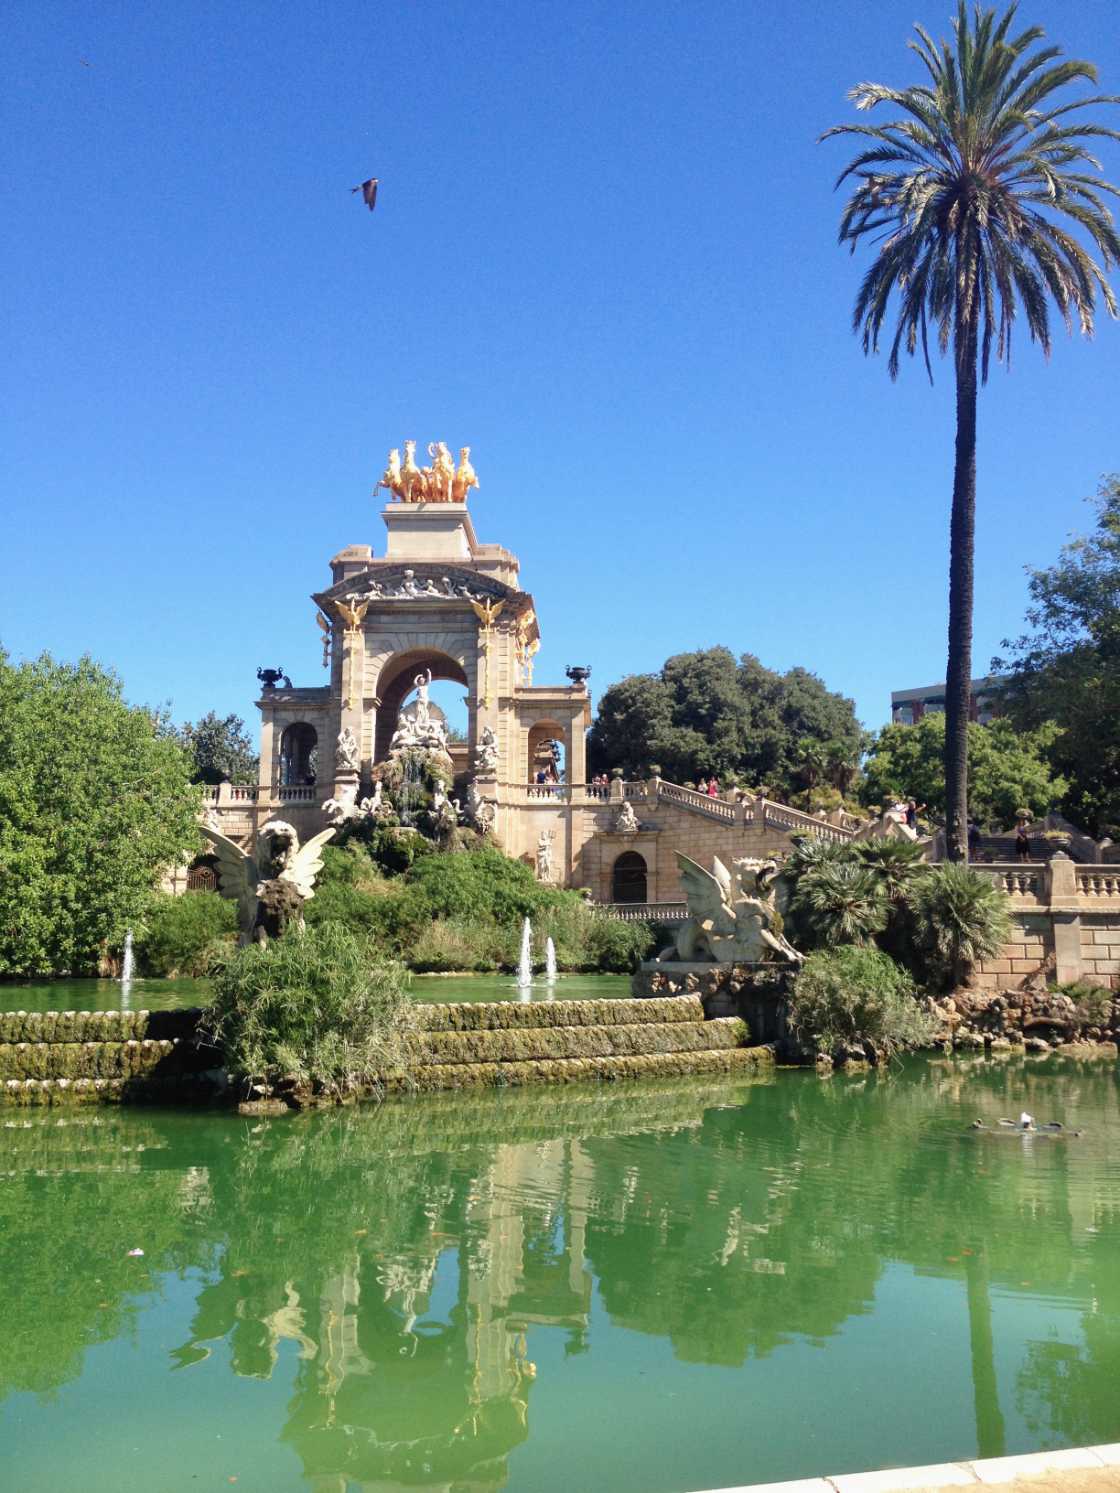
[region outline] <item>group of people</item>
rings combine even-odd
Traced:
[[[607,773],[600,773],[593,776],[591,780],[591,786],[599,788],[609,788],[609,779]]]
[[[713,798],[720,796],[720,787],[718,779],[714,775],[707,779],[701,778],[694,784],[689,783],[687,786],[702,794]]]

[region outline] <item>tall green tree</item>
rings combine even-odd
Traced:
[[[259,760],[242,719],[233,713],[223,719],[211,710],[196,723],[185,723],[179,731],[181,741],[191,755],[195,781],[213,785],[226,781],[238,784],[257,783],[259,774]]]
[[[201,791],[191,783],[191,764],[181,745],[162,731],[158,717],[124,702],[120,680],[86,657],[73,665],[58,663],[46,655],[15,667],[0,650],[0,976],[95,972],[102,952],[119,949],[129,926],[140,921],[148,896],[164,870],[198,847],[197,823]]]
[[[643,776],[655,762],[670,781],[688,781],[714,773],[721,778],[737,775],[782,797],[812,784],[830,763],[842,763],[849,781],[865,740],[850,699],[830,691],[818,677],[798,667],[783,675],[767,669],[751,654],[737,658],[725,647],[716,647],[672,656],[657,674],[629,676],[611,686],[602,694],[588,743],[593,770],[620,768],[629,776]]]
[[[1009,658],[995,660],[993,666],[1006,675],[1002,705],[1021,729],[1052,728],[1046,754],[1054,770],[1069,782],[1062,806],[1068,817],[1095,834],[1120,832],[1120,474],[1103,479],[1097,497],[1098,518],[1095,532],[1065,545],[1055,566],[1030,571],[1027,622],[1032,631],[1010,644]]]
[[[1007,718],[998,718],[989,725],[968,723],[968,755],[971,815],[979,821],[1011,826],[1020,807],[1040,816],[1050,812],[1064,797],[1067,782],[1053,772],[1047,756],[1056,730],[1046,723],[1033,732],[1019,732]],[[944,763],[945,715],[931,712],[915,725],[890,724],[875,739],[865,765],[861,796],[866,805],[880,805],[911,797],[926,804],[937,818],[944,813],[946,799]]]
[[[885,125],[842,124],[821,136],[859,136],[863,146],[836,181],[855,183],[842,214],[838,238],[854,251],[867,240],[879,246],[856,298],[852,322],[866,353],[877,352],[892,299],[897,311],[887,370],[897,377],[900,353],[921,351],[932,379],[928,336],[932,327],[941,353],[952,353],[956,390],[956,433],[950,535],[950,572],[945,757],[948,854],[959,861],[967,858],[967,732],[971,667],[978,382],[986,381],[992,356],[1009,363],[1013,326],[1021,308],[1029,336],[1049,352],[1051,303],[1067,324],[1091,335],[1098,293],[1112,316],[1117,306],[1105,273],[1120,260],[1120,243],[1102,193],[1116,194],[1090,149],[1100,137],[1120,138],[1116,130],[1078,116],[1080,110],[1120,101],[1108,96],[1066,97],[1068,84],[1097,82],[1096,68],[1086,61],[1065,59],[1054,45],[1034,49],[1044,35],[1038,26],[1013,33],[1016,9],[970,11],[960,0],[952,40],[938,43],[919,25],[910,44],[928,75],[928,82],[901,88],[861,82],[848,95],[861,112],[887,105],[899,114]],[[1077,230],[1094,246],[1099,262],[1081,245]]]

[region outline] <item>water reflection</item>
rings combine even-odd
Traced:
[[[926,1063],[895,1079],[675,1083],[410,1100],[367,1111],[267,1122],[135,1112],[12,1117],[1,1132],[0,1269],[7,1322],[0,1339],[0,1395],[75,1386],[65,1414],[81,1422],[91,1347],[133,1340],[154,1378],[170,1372],[184,1414],[276,1416],[247,1395],[250,1382],[287,1385],[282,1421],[263,1428],[297,1457],[304,1488],[502,1488],[540,1412],[553,1425],[597,1385],[597,1362],[644,1364],[640,1339],[668,1344],[674,1363],[748,1374],[762,1416],[782,1417],[782,1355],[823,1348],[834,1370],[806,1358],[806,1422],[814,1395],[829,1426],[831,1461],[810,1467],[798,1446],[774,1446],[757,1466],[775,1476],[905,1460],[915,1427],[880,1425],[866,1446],[835,1428],[847,1360],[860,1318],[886,1372],[870,1383],[890,1420],[893,1363],[936,1377],[945,1457],[1115,1439],[1120,1431],[1120,1159],[1114,1139],[1120,1112],[1114,1070]],[[657,1422],[625,1423],[641,1401],[616,1377],[618,1437],[645,1437],[643,1482],[679,1488]],[[972,1135],[966,1124],[1024,1108],[1085,1126],[1081,1141]],[[880,1305],[884,1293],[920,1322],[937,1290],[960,1325],[964,1376],[951,1379],[951,1343],[919,1338]],[[178,1338],[163,1344],[147,1323],[169,1295],[189,1302]],[[699,1416],[709,1381],[683,1368],[678,1416]],[[714,1449],[695,1447],[693,1485],[729,1482]]]

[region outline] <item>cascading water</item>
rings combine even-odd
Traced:
[[[545,958],[547,983],[551,984],[555,982],[557,977],[557,969],[556,954],[553,940],[550,935],[546,940]]]
[[[517,973],[517,985],[523,990],[527,990],[532,982],[532,932],[530,919],[526,916],[523,922],[520,952]]]
[[[411,826],[415,818],[422,784],[420,767],[413,753],[409,752],[404,756],[404,773],[398,795],[398,811],[401,824],[405,826]]]

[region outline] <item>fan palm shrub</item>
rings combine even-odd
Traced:
[[[1064,59],[1056,46],[1039,47],[1041,27],[1012,32],[1017,8],[970,11],[960,0],[952,40],[938,43],[919,25],[911,44],[929,79],[901,89],[864,81],[848,93],[860,112],[885,106],[897,112],[888,124],[840,124],[821,137],[858,136],[861,148],[836,181],[853,185],[840,220],[839,239],[854,252],[867,241],[879,246],[856,297],[852,321],[867,354],[877,352],[893,299],[896,311],[887,372],[896,378],[902,351],[913,356],[920,347],[931,382],[930,332],[942,354],[952,352],[956,391],[956,433],[950,535],[949,638],[946,692],[945,763],[948,855],[955,862],[967,859],[967,732],[971,667],[978,382],[986,382],[992,357],[1010,363],[1013,326],[1021,309],[1029,337],[1049,353],[1051,304],[1067,324],[1091,335],[1098,294],[1112,316],[1117,306],[1105,273],[1120,260],[1120,244],[1103,194],[1118,194],[1091,152],[1096,140],[1120,133],[1077,112],[1120,101],[1106,96],[1065,97],[1069,84],[1096,84],[1097,70],[1088,61]],[[1096,260],[1080,243],[1078,230],[1099,256]]]
[[[875,873],[852,861],[836,860],[818,866],[802,874],[797,881],[790,904],[790,910],[796,929],[795,940],[802,947],[826,947],[837,944],[865,944],[886,928],[889,910],[887,897]]]
[[[915,886],[911,898],[914,922],[915,950],[922,981],[930,987],[949,991],[964,984],[980,959],[995,957],[1010,937],[1011,927],[1007,896],[992,878],[950,861],[935,867]]]

